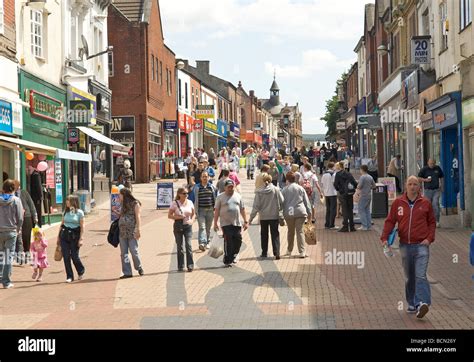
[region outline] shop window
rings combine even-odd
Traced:
[[[448,39],[449,23],[447,15],[447,6],[446,2],[442,2],[439,6],[440,32],[440,51],[445,51],[448,47]]]
[[[460,28],[461,32],[463,30],[472,23],[472,0],[459,0],[460,2]]]
[[[151,78],[153,82],[155,75],[155,58],[153,54],[151,57],[151,68],[152,66],[151,73]]]

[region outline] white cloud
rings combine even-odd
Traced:
[[[301,78],[314,75],[318,72],[324,71],[328,69],[339,69],[343,70],[348,68],[351,64],[355,62],[357,58],[345,60],[340,59],[334,54],[328,50],[324,49],[313,49],[304,51],[302,55],[301,64],[297,65],[286,65],[274,64],[271,62],[265,62],[265,70],[267,74],[272,74],[276,70],[278,77],[287,78]]]
[[[336,40],[356,40],[362,35],[364,7],[367,0],[338,0],[337,7],[334,0],[312,0],[306,1],[284,0],[256,0],[252,2],[243,2],[236,0],[162,0],[160,3],[166,31],[186,33],[204,29],[209,32],[210,37],[220,39],[245,33],[261,33],[267,36],[266,39],[276,43],[279,38],[295,36],[311,39]]]

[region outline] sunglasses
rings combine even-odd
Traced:
[[[188,195],[188,193],[187,192],[183,192],[183,193],[180,194],[182,195]]]

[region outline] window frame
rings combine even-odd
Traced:
[[[44,43],[44,22],[43,15],[42,11],[30,9],[30,29],[31,51],[32,55],[38,58],[44,59],[44,49],[43,51]],[[37,19],[41,19],[38,23]],[[36,30],[39,30],[37,34]]]
[[[440,33],[440,53],[443,52],[449,48],[448,39],[448,34],[444,34],[444,30],[443,30],[445,22],[448,20],[447,15],[447,4],[444,0],[443,2],[439,3]]]
[[[153,54],[151,54],[151,79],[152,81],[156,80],[154,79],[155,75],[155,58]]]
[[[460,6],[460,33],[472,24],[472,0],[459,0]]]

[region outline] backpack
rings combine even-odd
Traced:
[[[349,177],[344,180],[344,186],[343,191],[344,189],[344,194],[350,196],[354,195],[356,191],[356,187],[354,186],[350,177]]]
[[[311,200],[313,192],[313,190],[311,182],[311,178],[303,178],[303,181],[302,186],[304,189],[309,199]]]

